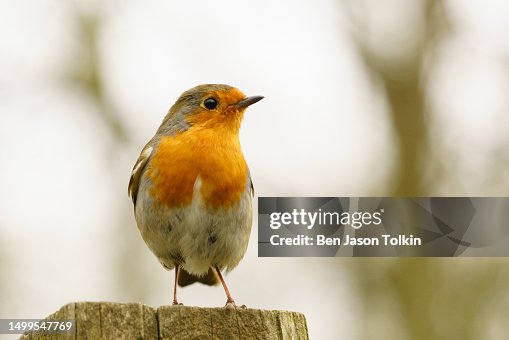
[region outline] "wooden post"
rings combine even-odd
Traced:
[[[163,306],[156,309],[137,303],[85,302],[76,302],[65,305],[57,312],[49,316],[46,320],[76,320],[76,327],[73,332],[66,334],[46,334],[39,332],[23,335],[20,339],[195,339],[308,339],[307,325],[304,315],[296,312],[235,308],[206,308],[182,306]]]

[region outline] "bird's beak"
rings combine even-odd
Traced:
[[[252,97],[247,97],[241,100],[236,104],[238,108],[245,108],[259,101],[265,97],[261,96],[250,96]]]

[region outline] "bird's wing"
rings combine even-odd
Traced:
[[[141,176],[145,167],[147,164],[153,151],[153,147],[150,142],[142,149],[142,150],[140,155],[138,159],[133,168],[128,187],[128,193],[132,200],[134,205],[136,206],[136,202]]]
[[[248,171],[248,179],[250,183],[251,193],[251,194],[254,198],[254,186],[249,170]]]
[[[250,184],[251,189],[251,193],[253,197],[254,195],[254,186],[252,181],[250,178],[251,186]]]

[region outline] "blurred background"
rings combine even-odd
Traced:
[[[255,185],[255,196],[507,196],[509,191],[509,2],[502,0],[423,0],[225,1],[117,1],[1,0],[0,11],[0,318],[42,318],[71,301],[141,302],[155,307],[170,303],[173,272],[166,272],[146,247],[137,230],[127,189],[130,172],[144,144],[150,139],[172,103],[184,91],[200,83],[227,83],[250,95],[265,95],[265,99],[246,111],[240,138]],[[509,260],[500,258],[257,258],[257,220],[245,259],[226,279],[236,300],[253,308],[295,310],[306,314],[311,339],[504,339],[509,329]],[[193,285],[180,290],[180,300],[188,305],[223,306],[225,299],[222,288]]]

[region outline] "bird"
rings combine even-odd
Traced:
[[[172,305],[181,305],[177,299],[177,285],[184,286],[197,282],[212,285],[222,284],[227,298],[225,307],[237,307],[221,272],[229,272],[237,266],[246,253],[252,225],[252,200],[254,196],[254,188],[249,169],[243,155],[239,139],[239,132],[244,113],[247,107],[261,100],[263,96],[246,96],[237,88],[222,84],[202,84],[184,92],[170,108],[155,134],[143,148],[133,168],[128,185],[128,193],[133,202],[135,219],[142,238],[165,269],[170,270],[175,269]]]

